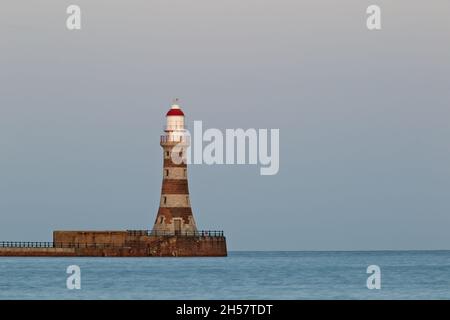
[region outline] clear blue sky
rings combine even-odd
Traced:
[[[38,6],[25,1],[10,1],[1,5],[0,24],[0,240],[50,240],[53,229],[142,229],[151,227],[158,208],[162,174],[162,155],[158,139],[172,98],[179,97],[191,126],[193,120],[202,120],[207,128],[280,128],[281,144],[280,173],[275,176],[260,176],[257,166],[191,166],[190,171],[190,189],[194,213],[200,229],[225,229],[230,250],[358,250],[381,249],[450,249],[450,4],[447,0],[345,1],[318,0],[298,1],[279,0],[175,1],[85,1],[42,0]],[[366,6],[375,3],[382,7],[382,31],[370,32],[365,28]],[[66,6],[77,3],[82,8],[82,31],[71,32],[65,29]]]

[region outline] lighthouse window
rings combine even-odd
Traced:
[[[166,204],[167,202],[167,198],[165,195],[163,198],[163,203]]]
[[[187,175],[187,171],[188,170],[184,169],[184,177],[188,176]]]
[[[166,151],[166,158],[169,158],[170,154],[169,151]]]
[[[167,168],[165,171],[165,176],[168,177],[169,175],[169,171]]]
[[[164,223],[163,222],[163,217],[160,217],[160,224]]]

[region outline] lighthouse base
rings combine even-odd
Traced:
[[[55,231],[53,235],[53,242],[7,242],[0,243],[0,256],[21,256],[72,257],[76,256],[81,257],[222,257],[227,256],[226,239],[223,235],[221,236],[205,234],[187,235],[153,235],[147,232],[125,231]]]

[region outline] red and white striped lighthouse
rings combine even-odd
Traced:
[[[195,233],[197,230],[190,203],[187,174],[187,163],[173,160],[176,159],[185,158],[185,152],[190,143],[189,137],[186,133],[185,126],[185,118],[183,112],[178,104],[177,98],[166,115],[166,125],[164,129],[164,133],[160,138],[160,144],[163,149],[163,177],[160,204],[153,230],[157,232],[161,232],[173,234],[184,234]]]

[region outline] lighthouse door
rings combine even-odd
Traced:
[[[174,219],[174,226],[175,234],[177,235],[181,234],[181,219]]]

